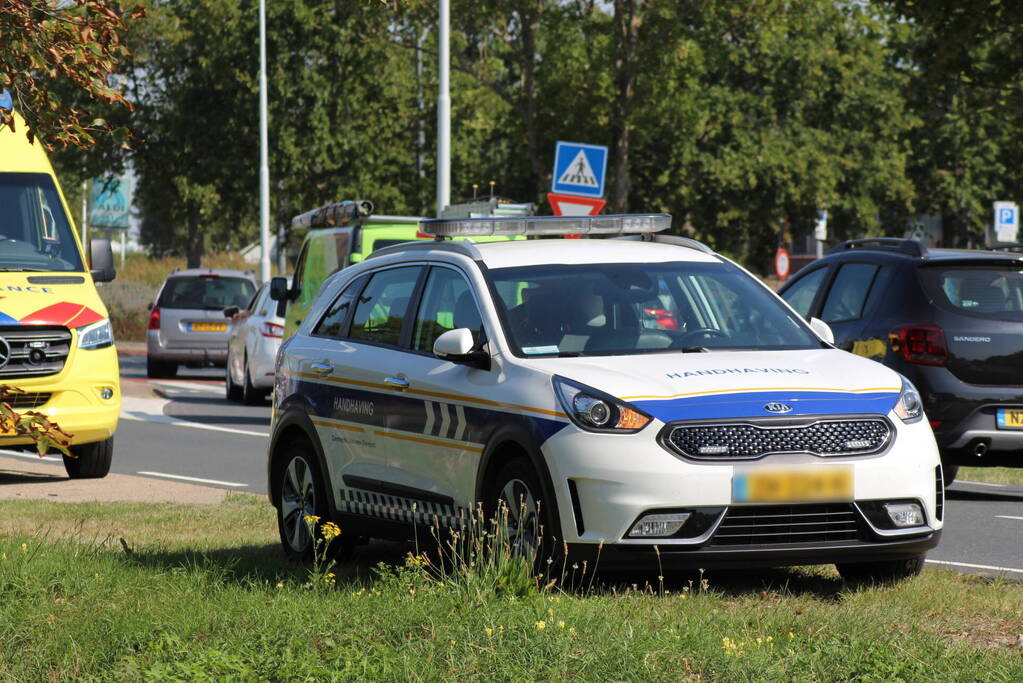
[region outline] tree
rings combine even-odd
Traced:
[[[128,128],[111,126],[105,119],[93,115],[87,103],[76,103],[61,95],[61,91],[76,90],[88,100],[120,105],[130,110],[133,106],[124,96],[115,77],[118,62],[131,56],[124,42],[126,23],[145,15],[140,7],[125,11],[108,0],[74,0],[74,4],[53,0],[5,0],[0,12],[0,89],[8,89],[15,106],[26,120],[29,140],[39,137],[48,150],[70,145],[86,148],[95,145],[97,135],[108,134],[121,144],[127,144]],[[0,125],[15,126],[11,111],[0,108]]]

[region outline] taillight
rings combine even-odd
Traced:
[[[283,336],[284,326],[270,322],[264,322],[261,327],[261,333],[263,337],[278,338],[282,338]]]
[[[898,329],[891,337],[892,346],[893,350],[900,353],[905,360],[913,363],[929,365],[944,365],[948,360],[948,353],[943,332],[941,328],[933,326],[909,326]]]
[[[158,307],[154,307],[151,312],[148,323],[148,330],[160,330],[160,312]]]

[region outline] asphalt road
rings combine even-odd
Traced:
[[[248,406],[224,400],[223,369],[182,369],[175,380],[146,380],[144,357],[121,356],[123,401],[122,419],[117,433],[113,472],[182,481],[256,493],[266,492],[265,462],[270,406]],[[1023,580],[1023,487],[957,481],[947,493],[945,530],[940,546],[928,555],[929,563],[962,571]]]

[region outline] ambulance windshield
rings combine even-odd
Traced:
[[[0,173],[0,271],[41,271],[82,272],[83,264],[70,225],[50,175],[35,173]]]

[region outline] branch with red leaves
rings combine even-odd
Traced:
[[[0,385],[0,434],[26,436],[30,437],[35,444],[38,453],[42,458],[51,448],[71,457],[69,448],[72,435],[66,432],[44,415],[34,411],[17,412],[7,400],[26,392],[19,388],[7,385]]]
[[[133,104],[125,98],[116,76],[118,63],[131,57],[124,39],[128,22],[142,18],[146,10],[138,6],[125,10],[117,0],[0,0],[0,90],[6,89],[11,96],[15,108],[28,124],[27,137],[31,141],[38,136],[46,149],[52,151],[57,146],[93,147],[99,134],[110,134],[122,146],[127,144],[129,132],[125,127],[115,128],[102,118],[94,117],[87,109],[71,105],[58,95],[53,85],[59,82],[69,83],[93,100],[133,109]],[[16,127],[10,110],[0,107],[0,126]]]

